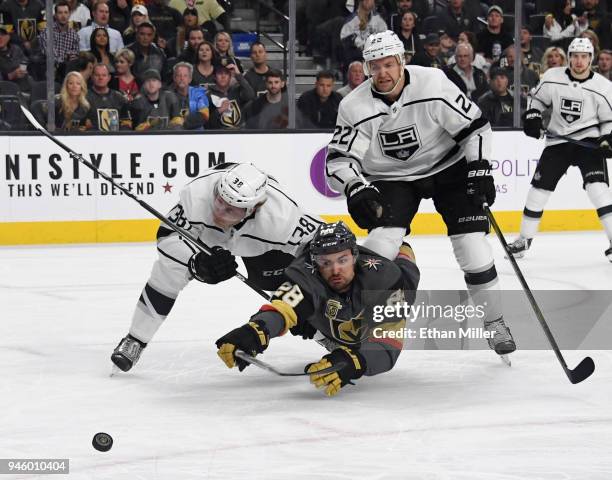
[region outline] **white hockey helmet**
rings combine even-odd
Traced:
[[[570,44],[568,48],[568,56],[571,56],[572,53],[589,53],[593,59],[594,53],[594,48],[592,42],[587,38],[575,38]]]
[[[403,69],[405,64],[405,60],[404,56],[405,50],[403,43],[394,31],[386,30],[386,31],[370,35],[366,40],[363,51],[364,67],[364,72],[369,76],[369,62],[373,60],[390,56],[396,56]]]
[[[252,164],[246,163],[239,163],[229,168],[222,176],[217,185],[216,192],[224,201],[233,206],[247,209],[247,215],[251,214],[256,206],[265,201],[267,193],[268,176]]]

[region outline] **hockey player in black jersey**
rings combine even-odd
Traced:
[[[605,255],[612,263],[612,193],[609,188],[606,158],[612,156],[612,103],[612,83],[591,69],[594,51],[593,46],[588,38],[575,38],[568,47],[569,67],[559,67],[548,69],[530,97],[529,107],[524,116],[523,128],[526,135],[540,139],[543,131],[542,120],[543,111],[551,109],[551,119],[547,129],[553,134],[567,136],[573,139],[593,143],[593,149],[556,138],[548,138],[532,180],[525,204],[519,237],[510,246],[510,250],[516,258],[523,257],[537,232],[544,208],[558,182],[571,165],[580,168],[583,180],[583,187],[596,210],[610,243]]]
[[[343,386],[363,376],[372,376],[391,370],[402,350],[401,331],[405,325],[405,318],[379,322],[372,321],[372,310],[375,305],[392,305],[413,298],[420,276],[412,250],[408,244],[402,244],[393,261],[356,244],[355,235],[341,222],[320,225],[314,237],[285,271],[286,280],[274,294],[270,303],[264,306],[243,326],[233,330],[216,341],[219,356],[229,368],[237,366],[241,372],[249,363],[235,356],[236,349],[255,355],[263,353],[269,345],[270,339],[284,334],[288,331],[305,339],[312,338],[318,333],[322,336],[318,341],[330,351],[320,361],[306,365],[305,371],[310,374],[311,382],[330,396],[337,394]],[[340,365],[344,364],[338,371],[326,374],[316,374],[321,370]]]
[[[363,52],[365,70],[370,79],[354,89],[340,104],[335,131],[328,148],[326,167],[328,182],[332,189],[345,195],[349,213],[358,226],[369,231],[364,246],[390,259],[394,258],[423,198],[432,198],[436,209],[444,220],[457,262],[464,273],[466,285],[475,304],[485,305],[484,328],[495,333],[488,345],[502,356],[516,349],[510,330],[504,323],[498,278],[491,248],[485,237],[490,225],[482,204],[493,205],[496,193],[489,160],[492,132],[489,123],[478,107],[438,69],[405,65],[403,44],[394,32],[388,31],[371,35],[367,40]]]

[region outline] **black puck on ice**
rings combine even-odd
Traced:
[[[102,432],[95,434],[92,440],[92,444],[95,449],[99,451],[105,452],[110,450],[113,444],[113,440],[111,436],[106,433]]]

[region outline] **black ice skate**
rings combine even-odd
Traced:
[[[121,370],[125,372],[129,371],[138,361],[143,350],[147,345],[128,334],[127,336],[122,339],[112,353],[111,357],[112,363]]]
[[[605,255],[610,262],[612,262],[612,243],[610,247],[605,251]]]
[[[529,250],[530,246],[532,242],[532,239],[527,239],[519,236],[516,240],[508,245],[509,252],[513,254],[514,258],[522,258],[527,250]]]
[[[514,340],[509,329],[504,322],[503,317],[498,318],[500,319],[485,322],[484,327],[487,332],[495,332],[493,338],[488,338],[487,340],[490,348],[500,355],[506,355],[515,351],[516,347]]]

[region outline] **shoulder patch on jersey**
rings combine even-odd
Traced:
[[[379,266],[382,265],[382,260],[373,258],[368,258],[362,262],[362,268],[370,270],[374,269],[373,270],[377,271]]]
[[[405,161],[414,155],[421,147],[421,142],[417,127],[414,124],[409,126],[394,130],[388,131],[379,130],[377,134],[381,150],[385,156],[396,160]]]
[[[567,123],[571,124],[575,122],[581,118],[583,106],[583,100],[572,99],[561,97],[560,112],[562,117]]]

